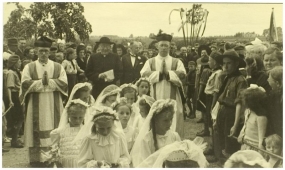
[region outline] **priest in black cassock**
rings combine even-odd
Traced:
[[[96,99],[102,90],[107,86],[111,84],[115,84],[116,81],[120,78],[122,70],[122,64],[120,59],[119,56],[111,51],[111,45],[114,44],[108,37],[102,37],[99,42],[96,42],[101,50],[101,52],[99,53],[92,54],[88,62],[87,67],[85,73],[88,79],[92,82],[93,86],[92,94],[94,98],[95,99]],[[103,72],[109,71],[113,69],[114,75],[114,79],[108,79],[106,74]]]

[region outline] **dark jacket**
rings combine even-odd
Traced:
[[[147,59],[147,58],[139,56],[136,57],[135,61],[134,66],[132,66],[131,57],[129,53],[122,57],[122,64],[123,70],[120,84],[130,83],[134,83],[141,77],[140,72],[144,65]]]
[[[121,75],[122,67],[120,59],[117,54],[111,53],[108,54],[104,57],[101,53],[97,53],[91,55],[89,60],[87,66],[85,73],[89,81],[91,81],[93,85],[93,90],[92,94],[95,99],[96,99],[102,90],[107,86],[113,84],[115,84],[116,81],[120,79]],[[98,78],[99,74],[107,71],[112,70],[113,68],[115,79],[111,82],[105,82],[105,80],[101,79]]]

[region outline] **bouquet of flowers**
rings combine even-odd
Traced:
[[[60,154],[58,148],[59,150],[58,146],[53,146],[50,151],[45,152],[41,150],[41,158],[42,162],[46,163],[47,167],[60,168],[62,168],[62,166],[59,160],[60,158]]]

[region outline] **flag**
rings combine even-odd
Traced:
[[[274,13],[274,8],[272,8],[272,11],[270,21],[269,36],[269,40],[270,42],[274,41],[278,41],[278,38],[277,33],[275,20]]]

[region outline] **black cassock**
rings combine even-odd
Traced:
[[[101,53],[97,53],[91,55],[89,60],[87,66],[85,73],[89,81],[91,81],[93,85],[93,87],[92,94],[95,100],[103,89],[107,86],[113,84],[115,84],[116,81],[120,79],[122,70],[122,66],[121,61],[118,55],[113,53],[110,53],[105,56],[104,57]],[[104,78],[103,80],[98,78],[99,74],[113,69],[114,71],[114,75],[115,79],[111,82],[105,82]]]

